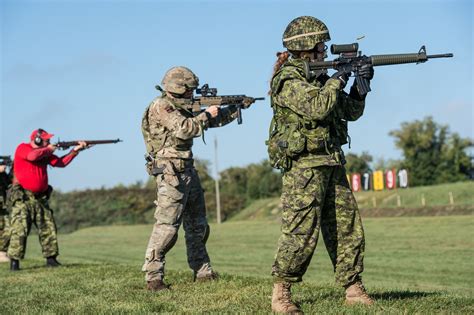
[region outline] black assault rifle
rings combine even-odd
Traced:
[[[76,140],[72,141],[60,141],[54,144],[57,148],[62,149],[67,149],[70,147],[74,146],[79,145],[79,140]],[[118,139],[114,139],[116,140],[80,140],[86,142],[87,145],[106,144],[108,144],[122,142],[122,140]]]
[[[348,72],[350,71],[354,73],[357,86],[360,95],[364,95],[371,91],[369,81],[366,79],[359,77],[358,72],[361,67],[365,65],[379,66],[412,63],[425,63],[428,59],[441,58],[448,58],[453,57],[452,53],[429,55],[426,54],[426,49],[424,45],[421,47],[418,53],[394,54],[375,55],[369,56],[362,55],[362,52],[358,51],[358,43],[353,43],[351,44],[331,45],[331,54],[339,54],[339,57],[331,61],[314,61],[306,63],[306,73],[313,75],[318,75],[327,72],[327,69],[344,70]]]
[[[184,100],[182,105],[186,108],[193,112],[193,114],[197,114],[201,113],[203,107],[218,106],[226,105],[231,106],[237,106],[237,118],[238,124],[242,124],[242,115],[241,111],[246,101],[250,104],[258,100],[264,100],[264,97],[251,97],[244,95],[217,95],[217,88],[210,88],[208,84],[204,84],[201,88],[196,88],[196,94],[202,95],[200,96],[194,97],[190,100]],[[154,88],[163,92],[162,88],[158,85]]]
[[[11,166],[13,161],[12,162],[11,156],[0,156],[0,165],[2,165]]]

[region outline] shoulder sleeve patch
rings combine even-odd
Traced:
[[[176,110],[175,109],[174,107],[170,105],[166,105],[164,108],[166,112],[170,113]]]
[[[175,111],[175,107],[170,102],[163,98],[159,97],[160,98],[155,99],[152,105],[153,111],[158,115],[160,115],[160,112],[163,113],[165,112],[170,113],[174,111]]]

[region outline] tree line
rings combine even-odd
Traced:
[[[90,226],[118,224],[146,224],[155,222],[153,215],[155,210],[156,188],[155,178],[151,177],[146,183],[138,182],[129,186],[119,185],[112,188],[91,189],[66,193],[54,192],[51,199],[51,205],[55,212],[56,220],[61,231],[68,232]],[[268,160],[243,167],[233,167],[220,172],[220,192],[222,221],[227,219],[257,199],[279,196],[281,189],[281,175],[270,167]],[[213,220],[216,216],[216,206],[215,183],[209,172],[209,162],[197,160],[196,165],[204,192],[209,220]]]
[[[404,157],[400,160],[386,160],[382,158],[376,161],[368,152],[364,152],[359,155],[352,153],[346,155],[347,162],[346,167],[348,173],[362,173],[393,168],[398,169],[408,169],[410,186],[422,186],[454,182],[471,179],[474,177],[473,156],[467,151],[474,146],[473,139],[463,138],[457,133],[450,131],[448,126],[435,122],[431,116],[420,120],[402,123],[400,129],[390,131],[389,135],[395,138],[395,146],[402,151]]]

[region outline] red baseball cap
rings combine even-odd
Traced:
[[[51,134],[40,128],[35,130],[31,133],[30,140],[33,141],[34,141],[36,137],[40,137],[43,140],[47,140],[51,139],[54,135],[55,134]]]

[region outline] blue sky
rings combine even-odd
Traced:
[[[287,24],[299,15],[312,15],[324,21],[331,31],[332,43],[349,43],[364,35],[358,45],[365,55],[416,52],[424,44],[429,54],[452,52],[456,58],[430,61],[424,64],[381,67],[376,69],[364,116],[349,126],[353,146],[345,152],[361,153],[367,151],[375,157],[397,158],[401,156],[388,132],[399,127],[401,122],[421,119],[428,115],[465,137],[473,137],[473,6],[471,1],[154,1],[4,1],[0,3],[1,25],[1,60],[0,155],[12,154],[19,143],[27,141],[32,130],[41,127],[65,140],[79,139],[122,138],[125,142],[115,145],[97,146],[81,154],[67,169],[49,171],[51,184],[63,191],[131,183],[146,179],[143,156],[145,152],[140,127],[143,110],[158,93],[154,88],[169,67],[180,65],[190,67],[200,78],[201,82],[218,88],[219,93],[265,96],[276,51],[282,51],[281,36]],[[219,138],[220,169],[257,162],[267,157],[265,144],[272,113],[268,98],[245,111],[242,125],[233,124],[206,132],[207,146],[196,138],[194,148],[196,158],[213,160],[213,138]]]

